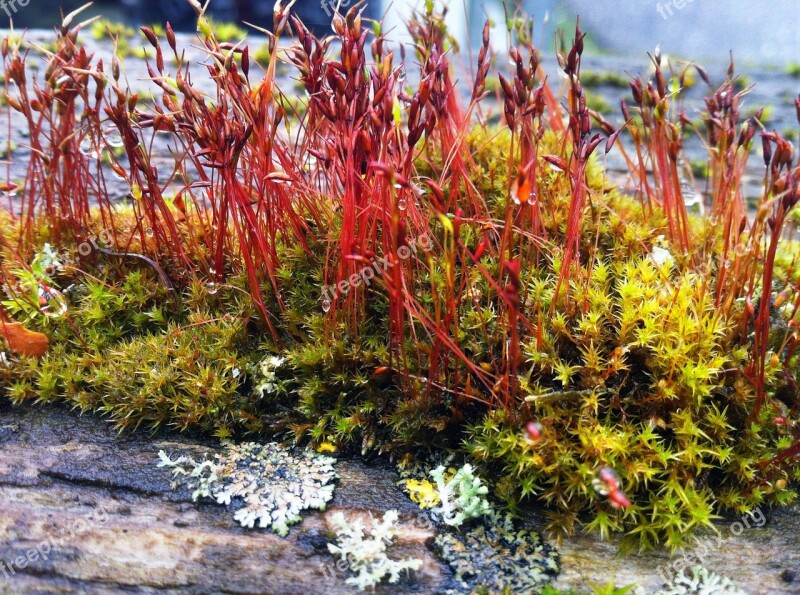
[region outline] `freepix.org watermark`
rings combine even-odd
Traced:
[[[323,303],[328,305],[340,294],[346,294],[352,289],[362,285],[369,286],[374,278],[395,265],[398,261],[382,257],[367,265],[349,277],[334,285],[324,285],[322,289]],[[398,248],[397,255],[400,260],[405,260],[417,253],[418,249],[427,250],[432,246],[432,241],[429,235],[426,233],[419,236],[408,244]]]
[[[0,560],[0,577],[10,580],[18,571],[23,570],[38,560],[47,561],[51,553],[59,547],[65,545],[74,540],[87,531],[107,522],[109,518],[108,512],[104,508],[99,507],[83,518],[77,519],[65,528],[65,534],[60,538],[51,537],[39,543],[11,560]]]
[[[346,8],[353,4],[354,0],[321,0],[321,7],[328,17],[332,16],[334,12],[344,12],[341,10]]]
[[[702,537],[694,537],[692,545],[683,551],[683,555],[658,567],[658,573],[666,583],[670,582],[675,576],[697,565],[706,566],[706,557],[710,554],[732,544],[746,529],[761,528],[766,524],[766,517],[760,508],[756,509],[744,515],[737,521],[732,522],[726,530],[721,530],[713,535]]]
[[[674,11],[678,11],[683,10],[686,6],[695,2],[695,0],[667,0],[657,2],[656,9],[664,20],[665,20],[674,15]]]
[[[0,0],[0,10],[4,12],[10,18],[20,10],[26,8],[30,4],[31,0]]]

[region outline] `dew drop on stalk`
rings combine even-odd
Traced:
[[[397,206],[400,211],[405,211],[407,208],[407,200],[403,198],[400,198],[397,203]]]
[[[331,308],[331,304],[330,300],[326,299],[325,298],[322,302],[322,308],[325,313],[329,312]]]
[[[3,196],[6,198],[12,198],[16,196],[18,192],[18,187],[16,184],[12,184],[6,185],[0,184],[0,188],[3,192]]]
[[[118,131],[112,130],[107,133],[107,141],[109,146],[117,148],[122,147],[124,144],[121,134]]]
[[[57,318],[66,314],[68,309],[66,298],[61,292],[52,288],[45,287],[44,285],[39,285],[38,290],[38,299],[40,311],[46,316],[50,318]]]
[[[92,152],[93,148],[92,138],[89,136],[85,136],[81,141],[79,148],[81,154],[89,156]]]
[[[217,284],[214,282],[208,282],[206,285],[207,290],[210,295],[214,295],[218,292],[219,288]]]
[[[153,228],[151,227],[147,227],[145,231],[145,235],[149,238],[153,238],[155,234],[155,232]]]

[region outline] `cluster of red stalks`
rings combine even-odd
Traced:
[[[586,181],[588,160],[602,142],[607,153],[626,127],[632,140],[627,149],[616,143],[629,165],[635,191],[646,209],[663,212],[672,244],[692,256],[719,308],[727,313],[743,298],[748,306],[742,332],[755,331],[755,354],[746,371],[757,392],[756,414],[765,400],[764,376],[774,302],[772,282],[777,245],[787,231],[787,215],[800,198],[800,175],[789,140],[763,129],[757,115],[742,122],[732,68],[725,83],[706,100],[707,116],[702,132],[673,102],[658,53],[653,58],[655,81],[632,81],[633,105],[621,104],[625,125],[618,129],[588,108],[580,77],[584,35],[578,26],[571,48],[562,47],[557,56],[566,81],[566,101],[560,104],[543,74],[529,28],[518,26],[512,33],[510,77],[500,76],[502,111],[513,136],[505,220],[496,220],[471,181],[472,159],[464,139],[477,118],[485,115],[486,83],[491,61],[487,23],[469,103],[463,106],[453,81],[443,17],[428,9],[409,23],[420,78],[413,92],[406,84],[406,55],[397,58],[378,27],[368,27],[355,8],[333,20],[334,35],[320,40],[278,2],[272,31],[265,31],[271,54],[264,73],[255,78],[247,46],[218,43],[196,2],[207,72],[215,84],[215,95],[206,97],[193,86],[189,67],[168,24],[165,44],[149,29],[142,30],[152,48],[148,69],[161,97],[146,107],[122,80],[116,57],[110,73],[76,41],[85,22],[73,26],[74,14],[65,19],[41,79],[26,80],[27,52],[5,38],[2,48],[9,107],[23,114],[30,132],[31,156],[23,189],[20,234],[13,249],[26,254],[34,228],[46,221],[55,240],[85,241],[99,225],[112,231],[119,252],[133,242],[154,259],[186,274],[221,284],[233,265],[246,271],[252,296],[274,338],[283,339],[263,288],[280,310],[282,287],[278,277],[280,241],[314,253],[322,238],[325,283],[336,284],[352,278],[364,264],[380,256],[391,261],[379,283],[388,301],[393,369],[407,371],[409,337],[427,344],[428,387],[440,387],[507,408],[518,401],[517,368],[520,363],[519,332],[541,337],[542,311],[531,321],[520,310],[526,299],[519,272],[549,256],[555,243],[563,246],[556,304],[570,300],[571,265],[580,259],[580,239],[592,193]],[[470,271],[479,271],[495,291],[504,318],[491,371],[473,363],[456,340]],[[681,154],[684,134],[691,129],[702,138],[710,154],[709,209],[723,231],[723,252],[692,237],[686,207]],[[544,164],[568,175],[571,193],[565,236],[548,239],[544,223],[549,214],[540,207],[537,169]],[[118,238],[99,154],[109,148],[109,129],[122,140],[124,159],[111,158],[111,170],[130,185],[136,221],[132,230]],[[281,35],[294,37],[285,59],[294,66],[308,97],[305,113],[287,115],[276,80]],[[741,189],[743,173],[757,133],[762,137],[766,172],[756,216],[749,221]],[[346,320],[356,336],[372,289],[361,287],[340,295],[324,307],[331,322]],[[433,291],[433,306],[424,305],[408,288],[414,286],[416,274],[442,269],[445,289]],[[437,239],[430,253],[400,260],[397,251],[432,228]],[[160,171],[152,146],[157,134],[170,138],[175,165]],[[541,138],[548,128],[560,136],[559,151],[540,155]],[[417,173],[423,147],[428,158],[437,157],[436,180]],[[778,353],[789,359],[799,346],[791,332]],[[466,246],[463,225],[482,230],[478,240]],[[800,288],[790,288],[795,310],[800,309]],[[500,267],[490,270],[483,263],[489,254]]]

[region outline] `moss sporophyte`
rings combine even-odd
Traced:
[[[365,22],[356,8],[333,18],[333,35],[318,39],[279,2],[272,31],[232,44],[200,13],[198,41],[206,57],[202,65],[189,62],[170,26],[143,29],[149,80],[140,92],[129,87],[119,55],[102,61],[81,43],[88,24],[69,14],[43,56],[18,35],[2,40],[6,116],[27,133],[25,180],[4,180],[0,228],[0,349],[0,392],[14,403],[62,401],[103,415],[119,428],[198,428],[222,439],[270,438],[339,451],[382,452],[408,465],[432,452],[456,451],[482,480],[476,488],[463,473],[457,484],[481,490],[442,517],[484,515],[483,492],[511,508],[532,500],[545,507],[551,533],[561,536],[585,527],[603,536],[620,531],[645,548],[659,542],[675,548],[726,510],[742,514],[764,504],[790,502],[800,478],[798,408],[798,244],[794,237],[800,177],[793,141],[763,128],[760,111],[744,117],[733,64],[719,84],[697,65],[669,71],[656,51],[650,79],[632,78],[616,124],[590,107],[582,81],[583,31],[556,44],[562,89],[547,82],[527,19],[508,19],[510,68],[492,56],[487,23],[470,87],[461,91],[450,64],[456,48],[432,2],[408,22],[414,55],[394,51],[379,23]],[[705,191],[694,189],[682,142],[693,133],[708,147]],[[416,501],[435,510],[453,480],[444,468],[441,476],[416,478]],[[687,81],[698,77],[708,87],[703,112],[695,121],[680,108]],[[743,180],[753,152],[763,155],[763,178],[756,204],[748,207]],[[606,177],[601,153],[618,152],[626,166],[627,181]],[[118,202],[111,184],[124,184],[128,197]],[[282,92],[294,76],[304,92]],[[119,40],[129,32],[93,26]],[[493,62],[504,68],[492,84]]]

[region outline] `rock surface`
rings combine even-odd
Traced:
[[[394,486],[398,475],[384,462],[343,459],[336,465],[340,478],[331,507],[325,512],[309,512],[285,539],[265,531],[242,529],[222,506],[192,502],[186,489],[171,490],[169,470],[156,468],[158,450],[206,450],[214,444],[187,435],[118,434],[98,416],[79,415],[56,407],[12,407],[3,402],[0,408],[0,593],[39,592],[119,592],[344,593],[352,590],[326,550],[332,512],[343,510],[346,515],[378,515],[392,507],[400,512],[401,524],[392,555],[423,559],[422,568],[398,585],[380,586],[378,593],[441,592],[455,587],[451,573],[427,547],[434,532],[415,506]],[[588,535],[569,538],[560,545],[562,572],[555,585],[581,589],[613,579],[618,586],[637,582],[647,594],[655,592],[663,582],[662,575],[686,558],[691,565],[701,562],[712,571],[732,577],[747,593],[800,593],[800,535],[797,508],[789,508],[753,518],[741,531],[733,518],[719,524],[720,537],[709,536],[693,554],[670,556],[663,551],[619,556],[616,543],[603,543]],[[532,515],[532,526],[542,522]]]

